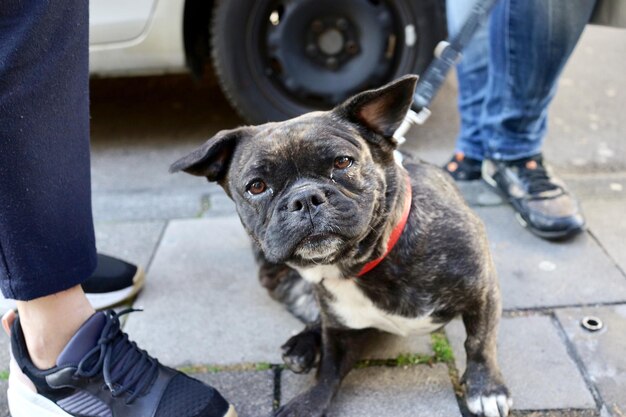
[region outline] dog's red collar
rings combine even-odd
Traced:
[[[364,275],[376,267],[391,251],[399,239],[406,225],[410,211],[412,199],[412,192],[410,179],[408,175],[405,175],[406,179],[406,188],[404,205],[401,218],[397,225],[393,229],[388,241],[386,252],[380,257],[366,264],[357,275],[358,276]]]

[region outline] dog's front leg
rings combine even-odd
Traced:
[[[472,413],[479,416],[494,417],[506,417],[509,413],[512,403],[509,392],[504,382],[497,363],[496,342],[498,325],[501,314],[500,296],[497,286],[488,291],[474,307],[463,313],[463,321],[466,329],[467,337],[465,344],[467,356],[467,366],[462,380],[465,384],[467,406]]]
[[[298,272],[285,264],[277,264],[269,262],[265,257],[262,251],[255,245],[253,248],[256,260],[259,268],[258,273],[260,283],[265,288],[273,299],[281,303],[296,317],[309,325],[319,320],[319,308],[317,304],[312,286],[302,278]]]
[[[275,417],[321,417],[329,406],[332,399],[336,394],[343,379],[353,367],[355,363],[360,357],[362,347],[372,331],[367,329],[362,330],[336,329],[322,328],[322,350],[316,384],[309,390],[297,396],[276,412]]]

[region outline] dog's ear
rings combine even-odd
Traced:
[[[407,75],[379,88],[363,92],[349,99],[334,110],[341,116],[387,138],[391,138],[404,119],[413,101],[413,96],[418,77],[414,75]]]
[[[252,135],[247,127],[230,130],[224,130],[219,132],[200,147],[172,164],[169,170],[171,174],[182,170],[187,173],[198,176],[204,176],[210,181],[219,181],[224,178],[229,166],[234,150],[243,137]]]

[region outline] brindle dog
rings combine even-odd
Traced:
[[[449,176],[439,168],[420,161],[397,163],[393,155],[397,144],[392,137],[411,105],[417,77],[407,76],[384,87],[359,94],[330,111],[310,113],[287,121],[222,131],[192,153],[173,164],[171,171],[183,171],[218,182],[235,202],[242,224],[254,242],[260,266],[260,278],[273,297],[286,303],[290,311],[308,323],[306,329],[282,346],[286,365],[296,372],[305,372],[318,365],[317,383],[277,411],[277,416],[322,416],[375,329],[403,335],[415,332],[430,332],[443,326],[454,317],[461,314],[466,330],[467,367],[464,376],[468,409],[477,415],[507,416],[512,402],[496,362],[496,332],[502,308],[496,273],[482,223],[466,204]],[[365,265],[387,254],[381,262],[366,274],[359,274]],[[396,244],[386,253],[394,228],[402,232]],[[405,212],[409,215],[404,227],[401,220]]]

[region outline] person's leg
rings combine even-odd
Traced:
[[[81,283],[96,268],[96,252],[91,210],[89,147],[89,117],[87,27],[78,25],[70,29],[61,22],[74,17],[70,7],[48,2],[6,0],[0,9],[0,143],[0,285],[5,297],[20,300],[28,300],[62,291]]]
[[[114,417],[128,416],[235,417],[234,409],[215,389],[161,364],[131,342],[121,329],[119,315],[112,311],[94,313],[79,284],[94,271],[96,259],[90,201],[89,161],[88,42],[88,2],[81,0],[4,0],[0,11],[0,184],[0,285],[5,296],[17,299],[19,315],[10,310],[1,321],[11,337],[11,356],[8,397],[12,417],[106,415]]]
[[[488,31],[486,25],[476,33],[470,43],[462,52],[462,58],[456,66],[456,71],[459,85],[458,90],[458,105],[461,121],[461,126],[455,149],[474,159],[482,160],[484,155],[483,143],[485,139],[480,118],[482,111],[487,87],[489,59],[489,50]],[[468,16],[474,1],[460,0],[446,0],[448,29],[451,35],[456,34],[461,28]]]
[[[34,365],[41,369],[48,369],[54,367],[58,357],[72,337],[78,330],[95,312],[85,296],[80,286],[76,286],[70,289],[29,301],[18,301],[17,306],[29,354]]]
[[[81,283],[99,307],[109,306],[135,294],[143,282],[141,269],[122,261],[100,255],[97,269],[91,210],[89,147],[89,117],[87,24],[77,25],[68,31],[62,23],[68,19],[78,17],[86,19],[87,9],[78,10],[83,16],[71,15],[63,8],[50,12],[53,7],[46,2],[28,2],[4,1],[0,13],[0,156],[0,286],[5,298],[27,300],[62,291]]]
[[[486,26],[478,31],[470,43],[462,53],[461,61],[456,65],[456,71],[458,82],[458,106],[460,117],[460,129],[456,142],[454,155],[444,168],[457,180],[472,180],[480,178],[480,166],[484,153],[483,145],[486,139],[482,130],[481,117],[488,79],[489,51],[488,31]],[[448,29],[451,36],[459,32],[473,5],[473,1],[461,0],[447,0],[446,5]]]
[[[40,299],[29,303],[20,302],[18,308],[24,315],[24,330],[27,343],[37,365],[44,367],[52,364],[63,347],[78,328],[93,312],[86,301],[78,301],[82,293],[78,285],[92,273],[96,265],[96,252],[91,210],[89,150],[89,126],[87,25],[62,25],[63,20],[87,20],[86,7],[71,10],[72,6],[38,1],[5,1],[0,12],[0,151],[0,286],[5,297],[23,301]],[[54,294],[52,304],[40,298]],[[61,316],[46,315],[47,307],[52,307],[50,311]]]
[[[495,7],[490,20],[490,41],[489,79],[482,117],[482,128],[487,138],[485,150],[487,156],[492,159],[509,161],[532,156],[541,152],[541,147],[546,134],[548,107],[556,92],[557,80],[589,19],[596,0],[501,0]]]
[[[505,195],[517,212],[519,221],[540,237],[551,239],[561,239],[568,238],[583,230],[585,222],[577,202],[558,179],[552,176],[544,166],[541,150],[546,133],[548,107],[555,94],[558,79],[588,20],[596,0],[502,0],[496,6],[490,20],[490,50],[489,81],[481,119],[487,140],[485,150],[487,155],[482,167],[484,180]]]

